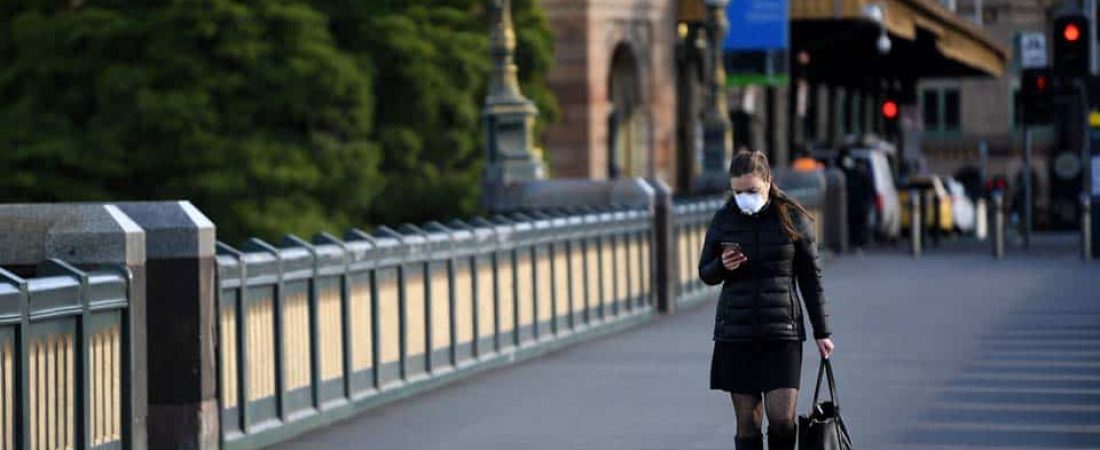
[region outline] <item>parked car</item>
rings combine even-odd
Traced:
[[[859,143],[848,148],[848,154],[856,163],[864,166],[872,178],[874,189],[874,212],[872,216],[872,229],[878,237],[890,240],[895,239],[900,235],[901,225],[901,210],[890,159],[893,154],[893,145],[883,141],[879,141],[868,144],[867,142]]]
[[[909,203],[910,205],[909,194],[910,190],[917,189],[927,200],[938,199],[939,223],[936,223],[936,204],[930,200],[925,202],[921,212],[923,216],[924,227],[929,228],[937,225],[941,232],[948,233],[954,231],[952,197],[942,179],[936,175],[917,175],[909,178],[899,195],[900,202],[906,206],[901,213],[901,226],[908,231],[911,221]]]
[[[952,209],[955,229],[960,232],[969,234],[974,232],[977,224],[976,209],[975,204],[968,194],[964,185],[960,182],[953,178],[945,178],[947,188],[952,199]]]

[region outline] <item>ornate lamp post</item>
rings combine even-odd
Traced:
[[[710,75],[706,92],[706,109],[703,126],[704,137],[703,156],[703,169],[700,180],[701,188],[707,191],[720,191],[727,188],[728,173],[727,162],[732,155],[732,139],[724,88],[726,77],[724,68],[722,47],[728,24],[725,10],[729,0],[704,0],[707,10],[706,28],[708,40],[708,62]]]
[[[486,101],[483,111],[483,120],[487,131],[486,150],[486,165],[483,183],[486,205],[491,209],[496,202],[496,195],[502,187],[524,181],[542,179],[544,175],[541,163],[532,151],[533,146],[532,131],[538,112],[534,104],[521,94],[517,76],[517,68],[514,62],[515,36],[511,15],[510,0],[489,0],[490,24],[490,48],[493,64]]]

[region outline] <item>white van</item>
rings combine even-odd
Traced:
[[[901,219],[901,210],[891,164],[889,159],[895,152],[893,145],[885,141],[869,142],[865,141],[854,144],[849,147],[849,154],[857,164],[861,164],[870,169],[873,180],[875,192],[874,208],[875,212],[871,229],[881,238],[892,240],[900,237]]]

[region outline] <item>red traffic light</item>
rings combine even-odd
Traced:
[[[1066,25],[1063,29],[1062,35],[1065,39],[1070,42],[1074,42],[1078,40],[1081,36],[1081,31],[1076,24],[1071,23]]]
[[[1036,91],[1041,92],[1046,90],[1047,84],[1047,80],[1046,76],[1040,75],[1035,78],[1035,85]]]
[[[892,100],[887,100],[883,102],[881,110],[883,115],[886,119],[895,119],[898,114],[898,106],[896,102]]]

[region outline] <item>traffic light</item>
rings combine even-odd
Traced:
[[[1023,120],[1024,125],[1038,125],[1050,123],[1052,112],[1052,83],[1048,68],[1032,68],[1021,71],[1021,87],[1020,91]]]
[[[1053,75],[1064,77],[1085,77],[1089,71],[1089,53],[1090,49],[1088,21],[1085,15],[1075,12],[1070,12],[1055,17],[1053,31]]]
[[[898,122],[899,114],[899,107],[897,101],[892,98],[887,98],[881,102],[880,110],[887,135],[896,135],[899,130]]]

